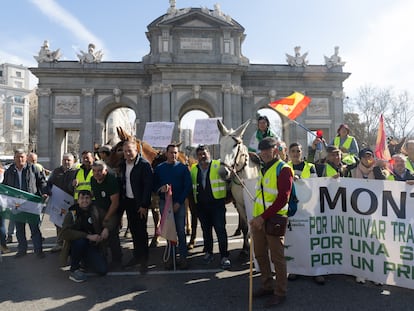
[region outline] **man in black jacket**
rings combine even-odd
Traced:
[[[45,175],[41,172],[33,165],[27,162],[27,153],[22,149],[17,149],[14,153],[14,163],[5,171],[4,176],[3,184],[31,193],[37,195],[46,197],[48,192],[47,184]],[[16,235],[18,242],[18,250],[15,256],[16,259],[26,255],[28,245],[26,236],[25,223],[15,220],[16,230]],[[36,223],[29,223],[34,250],[38,258],[44,258],[45,256],[42,245],[42,237],[39,226],[40,222],[40,217]]]
[[[131,267],[140,264],[140,271],[143,275],[148,269],[148,242],[147,221],[148,209],[151,204],[151,196],[153,181],[153,173],[150,163],[138,154],[137,146],[135,141],[126,141],[123,146],[123,149],[125,161],[121,164],[120,170],[121,188],[121,206],[126,210],[129,227],[133,240],[134,249],[133,256],[124,267]]]

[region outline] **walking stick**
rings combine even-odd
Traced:
[[[251,233],[250,235],[250,257],[249,270],[250,268],[249,275],[249,311],[252,311],[253,297],[253,241]]]

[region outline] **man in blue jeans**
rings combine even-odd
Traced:
[[[165,193],[168,192],[170,185],[172,188],[172,195],[174,215],[178,239],[178,246],[180,257],[180,269],[188,269],[187,254],[187,250],[185,230],[185,220],[186,210],[184,202],[191,190],[191,178],[189,168],[177,160],[178,156],[178,148],[180,144],[171,144],[167,146],[166,153],[167,160],[156,167],[154,173],[154,191],[160,193],[160,208],[162,213],[165,203]],[[170,269],[174,266],[170,261],[165,268]]]
[[[65,217],[62,227],[61,236],[64,241],[64,245],[61,254],[61,262],[64,266],[70,253],[70,274],[69,279],[75,282],[82,282],[86,280],[86,275],[81,269],[81,262],[85,268],[95,272],[100,275],[105,275],[108,270],[108,266],[104,252],[105,248],[105,244],[111,231],[117,226],[115,222],[104,221],[105,211],[92,204],[92,196],[90,190],[79,190],[78,203],[69,208],[69,212]]]
[[[4,176],[3,184],[40,196],[47,197],[48,192],[46,179],[44,173],[38,170],[34,165],[27,162],[27,153],[22,149],[16,149],[14,153],[14,163],[5,171]],[[14,258],[20,258],[26,255],[28,246],[26,235],[26,225],[25,221],[29,223],[30,231],[35,253],[38,258],[44,258],[45,256],[43,251],[42,238],[39,226],[40,222],[40,217],[34,221],[26,219],[18,220],[15,221],[16,231],[16,235],[18,243],[18,250]]]

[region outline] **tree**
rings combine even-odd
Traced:
[[[348,99],[345,103],[345,111],[348,111],[344,116],[345,121],[352,125],[353,133],[357,140],[360,146],[364,144],[372,147],[375,146],[378,126],[380,115],[383,114],[387,135],[399,139],[413,134],[412,123],[414,119],[414,102],[406,90],[396,95],[392,88],[387,88],[383,89],[369,85],[359,87],[358,94],[355,98]]]

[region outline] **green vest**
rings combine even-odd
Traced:
[[[256,198],[254,203],[253,212],[254,217],[261,215],[265,210],[273,204],[276,199],[278,194],[277,183],[277,174],[276,170],[277,166],[281,160],[280,159],[275,163],[266,171],[263,176],[261,171],[256,187]],[[277,214],[283,215],[287,215],[288,209],[288,204],[286,204],[283,208],[279,210]],[[282,168],[287,167],[291,168],[285,163]],[[261,184],[263,184],[263,196],[262,193],[262,189]],[[262,203],[264,198],[265,204]]]
[[[216,199],[221,199],[226,197],[226,184],[224,180],[222,180],[218,173],[220,166],[220,160],[212,160],[209,171],[209,179],[213,196]],[[197,182],[198,168],[197,164],[193,164],[191,170],[191,174],[193,190],[194,199],[197,204]]]
[[[77,172],[76,177],[77,182],[78,180],[78,184],[74,192],[74,199],[76,200],[78,199],[79,191],[82,190],[87,190],[91,191],[91,178],[93,175],[93,171],[91,168],[85,180],[84,175],[84,169],[82,168]]]
[[[315,166],[313,165],[315,164],[304,161],[305,164],[300,176],[302,178],[310,178],[311,174],[311,168]],[[290,162],[289,160],[288,164],[293,170],[293,164],[291,160]]]

